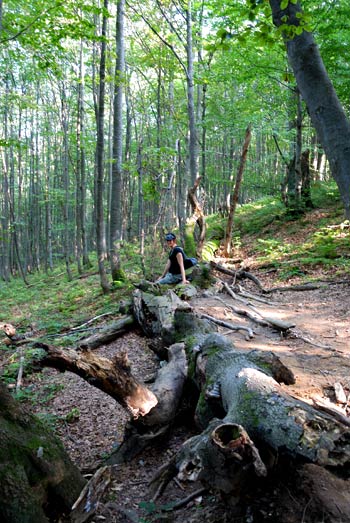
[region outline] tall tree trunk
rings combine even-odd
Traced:
[[[293,70],[299,90],[307,106],[310,117],[329,161],[332,174],[337,184],[344,204],[346,217],[350,219],[350,123],[332,85],[320,55],[319,49],[312,34],[304,29],[299,35],[295,30],[291,38],[290,29],[300,27],[303,13],[300,3],[288,2],[287,8],[281,9],[281,0],[270,0],[274,24],[278,27],[282,27],[282,32],[286,46],[289,62]]]
[[[193,55],[192,32],[192,2],[189,0],[187,4],[186,17],[187,40],[186,44],[187,62],[187,72],[186,76],[187,84],[187,105],[189,125],[189,163],[191,182],[193,187],[198,176],[198,150],[196,124],[195,108],[194,91],[194,64]]]
[[[63,185],[65,197],[62,205],[63,209],[64,233],[64,256],[68,281],[72,281],[72,275],[70,265],[70,256],[69,211],[69,160],[68,137],[68,112],[66,94],[66,88],[63,82],[61,89],[61,108],[62,112],[61,117],[63,136],[63,163],[62,167],[63,181]]]
[[[84,137],[84,79],[83,46],[82,39],[80,43],[79,62],[79,73],[78,92],[76,134],[77,138],[76,179],[76,222],[77,238],[76,242],[77,246],[77,261],[79,273],[82,271],[81,262],[81,257],[84,268],[90,267],[90,262],[88,254],[86,230],[86,177],[85,154],[85,148],[83,143]]]
[[[111,195],[110,224],[110,258],[112,278],[113,281],[123,279],[123,275],[120,263],[119,248],[122,237],[122,194],[123,140],[123,100],[125,69],[124,48],[124,12],[125,0],[119,0],[117,4],[116,33],[116,69],[115,73],[116,81],[114,100],[113,146],[112,182]]]
[[[99,91],[97,105],[97,132],[96,155],[96,181],[95,190],[96,236],[99,276],[100,274],[100,281],[103,292],[106,293],[110,291],[110,286],[108,282],[105,266],[106,253],[105,228],[103,203],[104,183],[104,125],[105,103],[105,86],[106,64],[106,45],[107,23],[108,0],[104,0],[104,13],[102,23],[102,35],[99,75]]]

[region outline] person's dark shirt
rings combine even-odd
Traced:
[[[181,272],[179,264],[176,257],[178,253],[181,253],[184,260],[184,252],[180,247],[176,246],[172,249],[172,250],[169,255],[170,265],[169,272],[172,274],[181,274]]]

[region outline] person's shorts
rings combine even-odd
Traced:
[[[181,274],[173,274],[168,272],[164,277],[157,281],[157,283],[162,284],[173,284],[178,283],[182,281],[182,277]]]

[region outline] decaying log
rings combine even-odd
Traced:
[[[166,307],[163,300],[158,296],[163,309],[169,313],[166,317],[167,332],[174,331],[175,326],[182,327],[183,340],[190,339],[190,345],[195,351],[195,372],[199,387],[202,392],[203,400],[198,402],[196,417],[203,428],[214,415],[210,404],[214,384],[219,391],[222,407],[225,413],[225,422],[242,425],[253,440],[263,441],[278,452],[283,449],[295,456],[299,456],[314,462],[335,466],[340,466],[350,461],[350,441],[347,441],[347,429],[331,417],[320,413],[309,405],[288,395],[276,380],[292,383],[294,378],[286,373],[283,377],[280,370],[284,365],[279,366],[279,375],[265,359],[264,352],[252,351],[244,354],[235,350],[233,345],[225,338],[217,334],[197,333],[198,321],[194,324],[195,316],[187,306],[184,310],[178,311],[169,295],[171,306]],[[138,298],[144,305],[151,300],[139,296]],[[179,311],[181,315],[181,325],[176,320]],[[151,302],[152,307],[156,307],[156,300]],[[192,341],[197,335],[198,343]],[[177,329],[177,335],[181,336],[181,331]],[[158,324],[157,333],[161,332]]]
[[[161,337],[164,344],[168,344],[173,343],[175,336],[174,316],[176,311],[187,311],[191,310],[191,306],[186,302],[182,301],[172,290],[168,290],[164,295],[157,296],[149,292],[144,292],[138,289],[134,293],[134,316],[145,334],[150,337]]]
[[[30,413],[28,408],[16,401],[7,390],[4,384],[0,383],[0,505],[1,521],[9,523],[20,522],[47,523],[51,521],[62,521],[83,488],[85,481],[78,469],[70,460],[59,439],[35,416]]]
[[[46,355],[41,361],[41,365],[53,367],[61,371],[70,371],[78,375],[94,386],[108,394],[130,412],[133,417],[143,416],[149,412],[158,402],[157,398],[151,391],[132,376],[130,366],[126,354],[122,354],[116,355],[113,361],[95,354],[90,351],[79,352],[72,349],[62,349],[41,344],[40,346],[46,351]]]
[[[109,324],[102,328],[99,332],[92,335],[80,341],[77,348],[86,349],[94,349],[104,344],[109,343],[124,334],[129,330],[135,325],[135,318],[131,315],[127,315],[110,324]]]
[[[196,365],[197,373],[196,379],[203,392],[197,406],[196,419],[202,427],[206,427],[201,434],[188,440],[167,465],[162,467],[152,482],[153,493],[158,496],[175,475],[180,479],[201,480],[205,486],[218,490],[233,502],[248,490],[253,477],[266,474],[266,467],[275,461],[281,453],[322,466],[333,467],[350,466],[350,429],[332,417],[318,412],[309,405],[288,395],[276,380],[283,381],[287,384],[294,383],[294,376],[273,353],[250,352],[246,354],[236,352],[229,342],[215,333],[202,340]],[[221,420],[213,418],[213,398],[216,402],[220,399],[225,415]],[[249,442],[247,454],[236,453],[236,447],[240,447],[240,440]],[[269,459],[265,464],[260,457],[261,449]],[[232,437],[241,427],[245,436]],[[218,441],[223,441],[222,449],[213,449]],[[219,393],[210,394],[214,385]]]
[[[161,468],[151,480],[151,493],[154,499],[159,496],[166,487],[171,478],[176,475],[181,481],[201,481],[205,487],[219,491],[232,499],[240,497],[243,490],[247,490],[254,476],[266,476],[267,472],[266,467],[262,460],[256,447],[242,426],[235,424],[222,424],[220,420],[213,419],[203,433],[187,440],[179,451],[166,467]]]
[[[202,375],[200,382],[210,383],[210,387],[214,383],[219,384],[222,405],[226,414],[223,422],[236,423],[243,426],[253,440],[263,442],[277,452],[285,452],[324,466],[342,466],[350,463],[350,434],[349,429],[330,416],[318,412],[308,404],[289,395],[285,391],[274,378],[271,370],[257,350],[245,354],[235,351],[233,346],[216,334],[211,334],[201,344],[201,352],[197,359]],[[205,423],[212,414],[209,406],[204,402],[198,402],[197,418]]]
[[[143,417],[136,420],[130,420],[126,427],[125,432],[124,439],[122,443],[109,459],[109,464],[115,464],[130,460],[148,445],[163,437],[167,434],[172,423],[176,415],[177,410],[182,394],[182,390],[188,373],[187,360],[183,343],[178,343],[171,346],[167,349],[168,354],[167,363],[159,369],[156,379],[151,389],[152,393],[158,398],[158,404],[148,413]]]

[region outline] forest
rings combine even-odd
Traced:
[[[222,0],[74,0],[0,0],[0,152],[0,510],[7,523],[107,521],[111,523],[171,521],[259,523],[343,523],[350,520],[349,470],[350,460],[349,301],[350,137],[348,73],[350,7],[345,0],[244,0],[229,3]],[[168,256],[165,234],[173,230],[186,254],[199,260],[184,285],[157,285]]]

